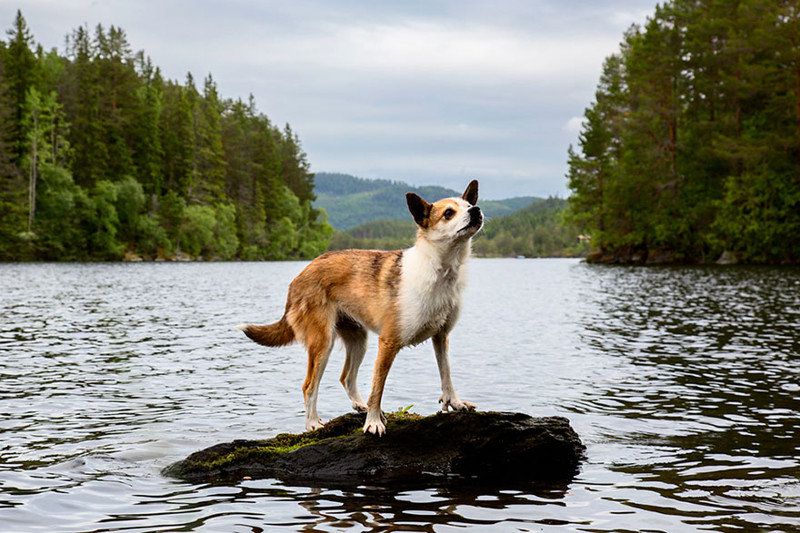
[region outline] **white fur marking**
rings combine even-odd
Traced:
[[[435,227],[428,230],[426,237],[418,239],[415,246],[403,252],[399,299],[400,319],[403,344],[414,344],[425,340],[435,333],[442,330],[446,324],[453,325],[459,314],[461,305],[461,294],[467,282],[466,263],[470,253],[470,240],[466,238],[462,241],[454,240],[456,233],[470,221],[465,209],[462,215],[448,221],[441,220]],[[464,200],[456,200],[468,206]]]

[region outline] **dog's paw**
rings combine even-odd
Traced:
[[[364,434],[368,433],[380,436],[384,435],[386,430],[385,425],[385,419],[380,411],[376,417],[373,413],[368,413],[363,430]]]
[[[463,401],[457,398],[445,398],[444,395],[440,398],[439,402],[442,403],[442,411],[472,411],[476,410],[477,406],[473,403],[467,401]]]
[[[317,418],[316,420],[311,420],[307,419],[306,422],[306,429],[307,431],[311,431],[322,428],[324,425],[321,419]]]
[[[352,406],[355,411],[360,413],[367,412],[368,408],[365,402],[353,402]]]

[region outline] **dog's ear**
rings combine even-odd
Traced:
[[[406,196],[408,207],[416,222],[420,227],[425,228],[427,227],[432,206],[415,193],[407,193]]]
[[[476,205],[478,200],[478,180],[472,180],[467,187],[461,198],[467,201],[471,205]]]

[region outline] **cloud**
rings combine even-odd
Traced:
[[[507,83],[529,82],[549,77],[557,83],[567,83],[583,77],[586,70],[596,70],[609,50],[613,50],[619,41],[615,36],[589,36],[577,41],[569,41],[558,35],[531,35],[512,30],[471,23],[455,27],[440,21],[404,20],[390,23],[340,24],[315,26],[316,31],[293,35],[281,32],[267,33],[255,43],[249,43],[245,49],[240,40],[225,38],[212,51],[214,62],[227,63],[229,67],[261,69],[273,68],[295,72],[310,69],[322,80],[335,83],[348,80],[379,77],[388,80],[403,80],[406,84],[422,78],[429,84],[435,80],[446,84],[469,83],[475,87],[497,86]]]
[[[576,116],[569,119],[562,129],[567,132],[573,134],[581,133],[580,132],[585,122],[585,117],[580,117]]]
[[[558,0],[501,0],[492,3],[475,0],[405,0],[401,2],[232,0],[224,3],[210,0],[26,0],[23,10],[35,37],[47,48],[63,45],[63,37],[79,25],[113,24],[125,30],[133,50],[144,49],[167,78],[182,80],[190,70],[198,81],[211,72],[223,97],[246,99],[252,92],[259,106],[276,124],[290,123],[299,136],[314,171],[349,172],[366,177],[402,179],[415,183],[444,183],[460,189],[466,177],[477,177],[493,196],[565,194],[566,147],[575,141],[582,122],[580,115],[592,100],[604,57],[617,51],[623,32],[632,22],[643,22],[656,0],[564,1]],[[8,28],[16,10],[0,8]]]

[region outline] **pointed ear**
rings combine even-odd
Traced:
[[[478,180],[474,180],[469,183],[466,189],[461,198],[465,200],[472,205],[476,205],[478,200]]]
[[[431,204],[428,203],[415,193],[407,193],[406,196],[408,207],[417,225],[423,228],[427,227],[429,217],[431,210]]]

